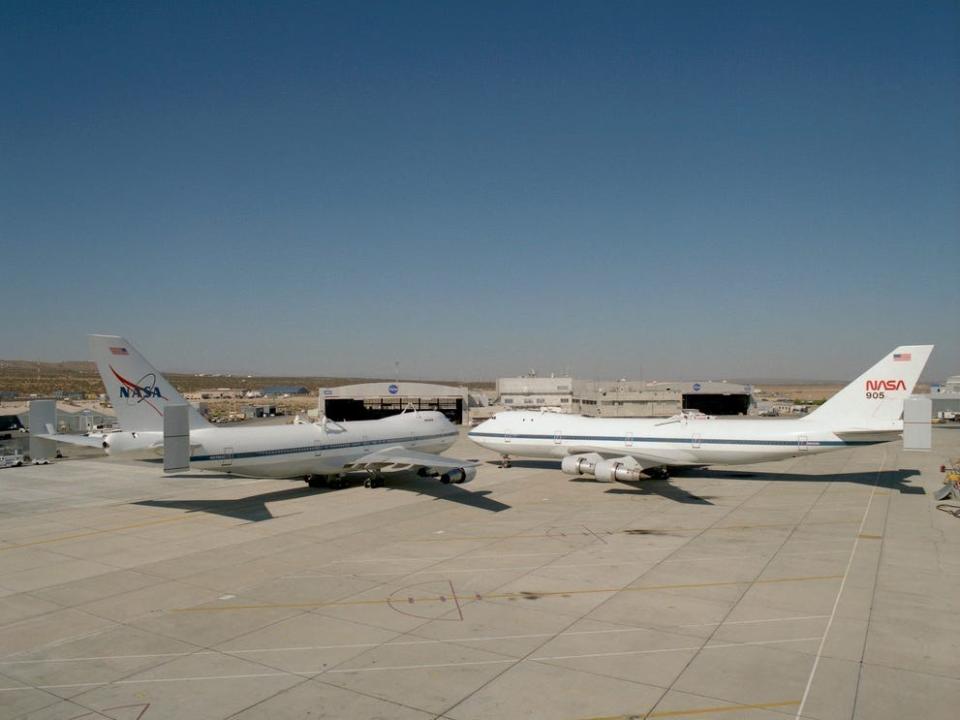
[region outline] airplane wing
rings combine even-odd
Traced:
[[[58,433],[48,433],[44,434],[35,434],[34,437],[74,445],[103,449],[104,445],[104,441],[102,437],[92,437],[83,435],[79,435]]]
[[[598,452],[594,449],[584,448],[571,448],[568,456],[595,456],[599,459],[612,460],[628,457],[632,459],[630,466],[643,471],[648,468],[677,464],[677,458],[659,455],[647,452],[639,453],[632,449],[628,453],[623,451],[608,451]]]
[[[461,460],[433,454],[418,452],[402,447],[392,447],[375,451],[354,461],[351,465],[356,469],[363,469],[378,470],[390,467],[397,469],[404,467],[419,467],[439,469],[455,469],[479,466],[479,462]]]

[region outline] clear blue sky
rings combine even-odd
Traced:
[[[960,7],[956,1],[906,2],[303,3],[7,2],[0,5],[0,244],[5,307],[0,316],[0,358],[83,359],[87,332],[124,333],[163,369],[392,376],[396,360],[404,377],[489,378],[534,369],[588,377],[679,378],[761,377],[847,378],[899,343],[937,343],[928,378],[960,372]]]

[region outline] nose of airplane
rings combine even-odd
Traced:
[[[485,441],[488,435],[495,430],[495,419],[488,419],[469,431],[468,434],[468,438],[480,446],[486,447],[488,445]]]

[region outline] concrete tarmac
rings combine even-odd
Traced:
[[[484,463],[474,483],[455,487],[403,474],[379,489],[314,490],[297,481],[255,480],[198,472],[167,478],[155,463],[78,460],[0,471],[0,718],[151,720],[328,718],[567,719],[607,718],[842,719],[955,718],[960,700],[960,518],[939,509],[931,494],[941,486],[940,463],[960,454],[960,429],[935,428],[932,452],[904,452],[898,442],[749,467],[702,470],[633,486],[570,479],[552,462],[518,460],[510,470]],[[448,455],[492,461],[492,455],[461,438]]]

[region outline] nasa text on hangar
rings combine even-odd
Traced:
[[[393,383],[385,382],[374,382],[319,389],[319,413],[335,421],[344,421],[380,418],[401,413],[406,409],[421,410],[435,410],[443,413],[453,423],[464,424],[468,408],[468,389],[464,387],[402,381]]]

